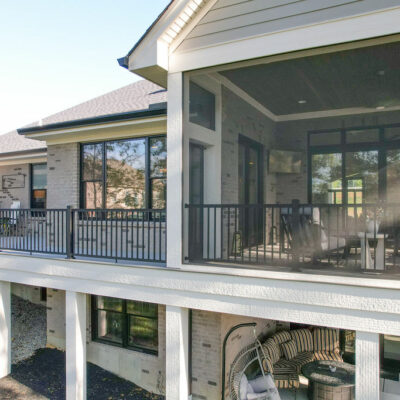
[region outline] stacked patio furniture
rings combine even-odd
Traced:
[[[314,328],[312,331],[308,329],[300,329],[288,331],[281,331],[266,340],[262,345],[262,350],[264,358],[262,363],[265,373],[270,373],[273,377],[277,388],[292,388],[297,389],[299,386],[299,376],[302,366],[315,360],[322,360],[343,361],[340,351],[339,342],[339,331],[335,329],[325,328]]]

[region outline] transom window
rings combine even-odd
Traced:
[[[141,302],[101,296],[92,296],[92,334],[93,340],[113,344],[119,346],[153,354],[158,354],[158,305],[151,303]]]
[[[166,136],[152,137],[113,141],[91,144],[82,144],[81,149],[81,207],[89,209],[99,208],[118,209],[144,209],[148,208],[163,209],[166,205]]]
[[[400,197],[399,181],[400,171],[400,124],[394,125],[365,127],[309,133],[310,187],[309,197],[313,203],[338,204],[351,204],[376,203],[381,200],[386,200],[390,202],[398,202]]]

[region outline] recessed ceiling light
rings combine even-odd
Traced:
[[[385,108],[385,106],[378,106],[377,105],[376,110],[384,110]]]
[[[377,70],[377,75],[380,76],[384,76],[385,74],[385,70],[379,70],[378,72]]]
[[[299,100],[298,103],[301,104],[305,104],[308,102],[306,100],[302,99],[303,100]]]

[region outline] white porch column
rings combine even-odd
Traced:
[[[380,357],[379,334],[356,331],[356,400],[375,400],[380,398]]]
[[[86,389],[87,385],[86,378],[86,294],[67,291],[66,294],[66,400],[86,400]]]
[[[189,386],[188,377],[189,348],[188,333],[188,309],[172,306],[167,306],[166,309],[166,400],[187,400],[189,395],[188,390]]]
[[[182,73],[168,74],[168,110],[167,133],[167,147],[168,151],[167,164],[167,180],[168,184],[167,197],[167,266],[174,267],[179,266],[182,261],[182,251],[183,247],[182,243],[183,205],[183,163],[182,161],[183,147],[183,86]]]
[[[4,377],[11,373],[11,289],[10,282],[1,281],[0,284],[0,378]]]

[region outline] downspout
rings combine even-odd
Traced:
[[[227,341],[231,334],[238,329],[244,327],[255,327],[257,323],[254,322],[250,323],[245,323],[239,324],[233,327],[229,330],[225,336],[223,343],[222,367],[222,389],[221,400],[225,400],[225,376],[226,370],[225,366],[226,358],[226,347]]]

